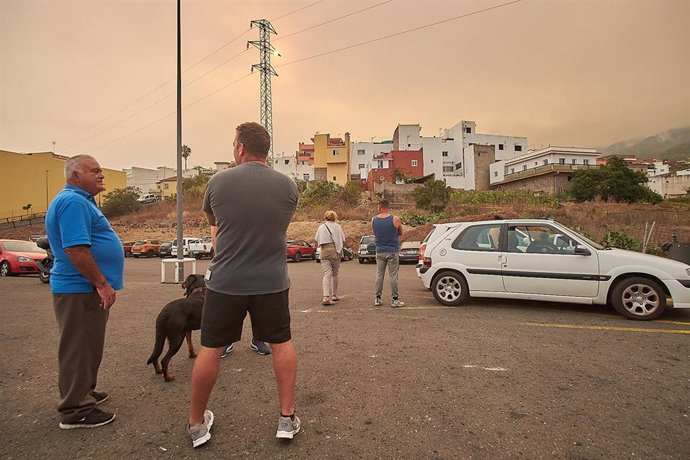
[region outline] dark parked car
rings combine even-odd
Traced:
[[[172,257],[172,247],[173,241],[168,241],[170,242],[164,242],[160,244],[159,249],[159,257],[163,258],[168,257]]]
[[[417,263],[419,259],[419,250],[422,242],[416,241],[411,242],[405,242],[401,243],[401,247],[399,253],[399,263]]]

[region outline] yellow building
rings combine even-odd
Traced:
[[[176,196],[177,192],[177,176],[173,176],[168,178],[163,179],[157,182],[158,189],[160,197],[164,200],[169,199]]]
[[[336,183],[340,185],[345,185],[350,177],[350,134],[346,132],[344,141],[339,138],[331,138],[329,134],[316,134],[312,140],[314,143],[314,172],[315,180],[325,180]]]
[[[0,171],[2,171],[2,190],[0,197],[0,218],[4,218],[36,213],[43,213],[47,210],[47,206],[54,197],[65,185],[64,166],[68,157],[48,152],[29,153],[25,154],[0,150]],[[106,190],[95,198],[98,204],[108,192],[126,187],[126,172],[103,168]],[[32,204],[28,210],[22,209],[28,205]]]

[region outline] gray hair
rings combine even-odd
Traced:
[[[64,168],[65,176],[66,180],[69,180],[73,173],[75,171],[79,170],[81,166],[81,161],[84,159],[91,159],[95,160],[94,156],[88,155],[77,155],[69,158],[66,162]]]

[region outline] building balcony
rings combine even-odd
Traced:
[[[505,173],[503,183],[516,181],[535,176],[547,174],[571,174],[575,171],[585,169],[598,168],[598,165],[568,164],[552,163],[554,164],[542,165],[530,169],[517,171],[514,173]]]

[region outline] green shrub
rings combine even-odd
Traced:
[[[613,231],[606,234],[603,239],[602,244],[606,246],[622,249],[641,252],[642,250],[642,243],[634,239],[630,238],[627,234],[621,232]]]
[[[440,220],[449,218],[449,216],[444,214],[435,213],[426,215],[420,214],[414,214],[403,212],[399,216],[403,224],[415,227],[421,226],[427,224],[431,222],[435,222]]]
[[[561,199],[559,195],[555,196],[543,194],[537,194],[527,191],[499,191],[491,190],[487,191],[467,190],[453,190],[451,196],[451,202],[459,204],[502,204],[521,203],[539,205],[555,206]]]
[[[101,207],[101,210],[105,216],[109,218],[128,214],[136,212],[141,208],[141,204],[137,200],[139,196],[139,189],[135,187],[127,187],[124,189],[116,189],[104,195],[104,202]]]
[[[416,188],[413,192],[413,194],[417,208],[428,210],[434,212],[440,212],[444,210],[450,200],[451,194],[451,189],[447,187],[443,181],[437,180],[429,180],[421,187]]]

